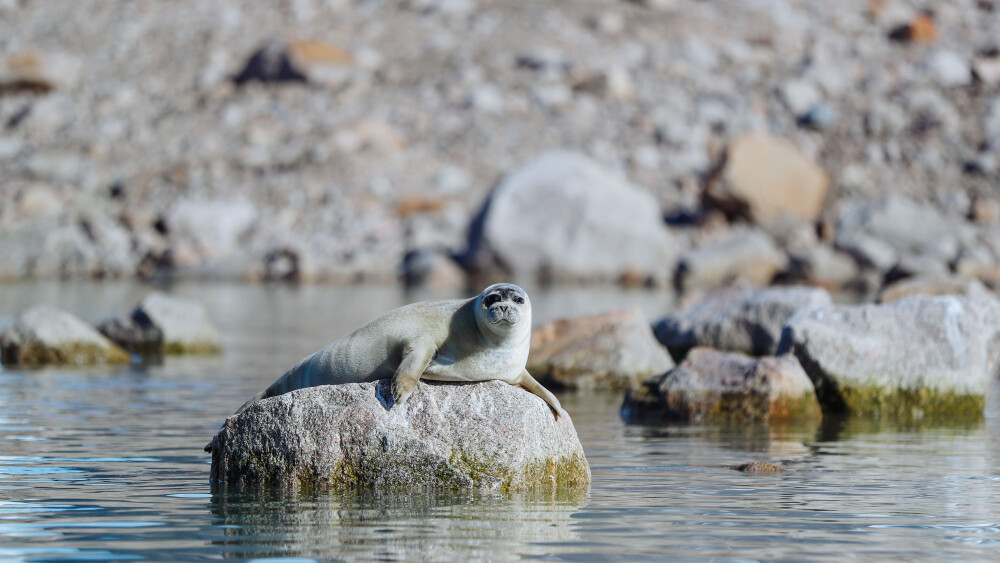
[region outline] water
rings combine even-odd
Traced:
[[[209,458],[201,449],[227,414],[294,362],[377,313],[426,295],[407,295],[397,289],[215,285],[179,285],[171,290],[206,302],[225,337],[226,354],[211,359],[168,359],[163,365],[0,372],[0,560],[136,560],[273,559],[486,560],[530,558],[577,561],[699,559],[755,560],[808,559],[994,559],[1000,542],[1000,395],[995,387],[986,418],[980,422],[909,427],[861,419],[828,420],[821,424],[779,427],[625,426],[616,415],[621,396],[609,393],[559,395],[574,420],[593,471],[593,488],[581,495],[410,494],[214,495],[208,482]],[[128,283],[80,284],[47,283],[0,286],[0,326],[29,304],[50,302],[94,321],[129,308],[150,288]],[[663,294],[585,289],[555,292],[531,291],[537,320],[635,305],[652,317],[669,308],[672,298]],[[754,460],[778,462],[788,470],[777,475],[746,475],[729,467]]]

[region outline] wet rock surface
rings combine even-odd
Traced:
[[[657,339],[669,350],[672,357],[679,362],[693,348],[701,346],[759,356],[775,354],[785,321],[800,310],[831,305],[830,295],[824,289],[801,287],[779,287],[756,289],[743,286],[734,286],[709,293],[699,301],[680,310],[667,315],[654,324],[653,329]]]
[[[108,320],[97,327],[101,332],[127,350],[137,352],[157,354],[213,354],[221,352],[221,338],[203,306],[196,302],[159,292],[155,292],[146,296],[129,315]]]
[[[621,418],[631,422],[657,422],[680,421],[705,422],[746,421],[777,422],[818,417],[821,413],[811,381],[795,358],[791,356],[756,358],[704,348],[697,348],[678,366],[659,376],[648,379],[640,389],[627,393],[621,408]]]
[[[555,420],[552,411],[539,397],[499,381],[455,385],[420,383],[405,404],[386,408],[383,397],[391,397],[388,380],[380,382],[313,387],[259,401],[239,415],[231,416],[212,442],[212,481],[223,488],[264,486],[285,489],[357,489],[398,490],[435,488],[474,489],[503,492],[567,487],[586,488],[590,482],[590,471],[571,419],[567,415]]]
[[[527,367],[528,371],[545,386],[556,388],[595,389],[629,389],[635,387],[648,376],[664,372],[675,364],[654,337],[646,320],[637,309],[555,321],[533,329],[531,350]]]
[[[996,378],[1000,357],[1000,303],[991,298],[916,295],[884,305],[833,306],[800,312],[788,321],[777,352],[795,354],[814,383],[817,395],[825,411],[863,413],[911,419],[944,415],[981,417],[988,385]]]
[[[128,355],[87,323],[70,313],[48,306],[41,305],[30,308],[16,318],[14,324],[0,332],[0,364],[20,366],[38,366],[48,364],[79,365],[129,363]]]

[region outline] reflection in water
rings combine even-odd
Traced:
[[[561,393],[559,398],[575,423],[595,479],[585,498],[453,494],[269,496],[248,494],[213,494],[208,482],[209,457],[201,450],[228,414],[298,360],[379,313],[414,299],[443,296],[406,294],[397,288],[352,288],[184,284],[171,289],[206,303],[224,336],[225,354],[211,358],[170,358],[136,367],[0,371],[0,559],[179,561],[280,556],[355,559],[472,559],[549,558],[573,561],[635,559],[830,559],[846,552],[859,559],[993,559],[1000,542],[1000,386],[996,384],[983,420],[899,425],[873,419],[847,418],[800,425],[628,426],[618,418],[621,393]],[[38,284],[0,285],[0,324],[28,305],[43,302],[61,306],[93,322],[129,309],[149,288],[133,284]],[[669,295],[589,289],[549,292],[529,288],[539,320],[636,304],[652,318],[669,307]],[[778,462],[786,471],[768,475],[742,474],[730,467],[751,461]]]
[[[220,493],[212,497],[211,509],[217,525],[225,528],[226,539],[219,541],[227,557],[238,558],[280,557],[353,558],[364,556],[392,560],[441,560],[490,559],[503,552],[543,557],[549,550],[542,543],[572,543],[579,539],[570,518],[585,502],[584,494],[578,492],[540,495],[484,495],[450,492],[389,494],[366,493],[346,494],[297,494],[282,498],[264,493]]]

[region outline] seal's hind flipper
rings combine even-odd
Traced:
[[[539,383],[524,369],[515,381],[515,385],[519,385],[528,391],[540,397],[549,405],[553,412],[555,419],[558,420],[559,416],[564,412],[558,399],[549,391]]]

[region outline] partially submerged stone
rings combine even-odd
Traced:
[[[781,466],[768,462],[748,462],[732,468],[743,473],[753,473],[757,474],[768,473],[774,473],[783,472],[784,470]]]
[[[221,352],[221,340],[204,307],[196,302],[154,291],[146,296],[130,314],[106,321],[99,326],[100,331],[125,349],[136,352],[162,354],[213,354]]]
[[[542,399],[524,390],[498,381],[463,384],[428,384],[421,381],[406,403],[386,409],[384,397],[391,397],[389,380],[375,382],[311,387],[259,401],[240,414],[230,416],[210,445],[212,456],[211,480],[224,487],[268,486],[284,489],[366,489],[389,490],[438,488],[475,489],[505,492],[560,487],[588,487],[591,473],[571,419],[564,414],[557,420]]]
[[[128,363],[130,359],[126,353],[81,319],[71,314],[49,306],[42,305],[30,308],[19,316],[12,325],[0,333],[0,363],[8,365],[38,366],[48,364],[82,365]]]
[[[657,339],[668,349],[675,360],[679,361],[694,347],[705,346],[721,350],[739,352],[757,356],[775,354],[784,322],[799,310],[830,305],[832,300],[824,289],[803,287],[775,287],[764,289],[755,289],[743,286],[735,286],[710,293],[702,300],[683,309],[667,315],[655,324],[653,329]]]
[[[867,413],[910,419],[941,415],[982,416],[987,389],[996,376],[1000,352],[997,345],[1000,328],[1000,302],[990,299],[949,296],[929,296],[916,295],[883,305],[835,306],[800,312],[787,322],[777,353],[791,353],[797,357],[816,386],[817,395],[825,411]]]
[[[621,416],[628,422],[688,421],[705,422],[757,421],[772,422],[814,418],[821,413],[811,381],[794,357],[786,356],[754,359],[740,354],[726,353],[706,348],[698,348],[691,351],[686,359],[680,365],[660,376],[648,379],[641,388],[627,394],[621,408]]]
[[[528,371],[545,385],[568,388],[581,388],[626,389],[635,387],[644,379],[652,375],[662,373],[674,365],[669,355],[654,337],[647,321],[637,309],[633,309],[555,321],[537,328],[532,333],[531,350],[528,361]]]

